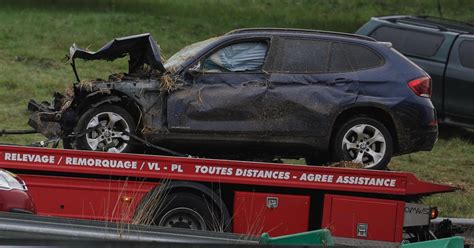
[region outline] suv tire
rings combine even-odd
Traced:
[[[377,169],[381,170],[386,168],[392,156],[393,146],[392,136],[386,127],[380,122],[374,119],[367,117],[355,117],[342,124],[336,131],[334,141],[332,144],[332,156],[335,161],[349,161],[363,164],[363,168],[370,169]]]
[[[136,125],[131,115],[121,107],[113,105],[103,105],[98,107],[89,109],[79,119],[75,132],[78,135],[75,139],[75,145],[77,149],[84,150],[107,151],[109,152],[124,153],[132,152],[135,148],[129,134],[136,135]]]

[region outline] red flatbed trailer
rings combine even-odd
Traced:
[[[322,228],[330,228],[334,236],[343,238],[392,242],[401,242],[407,232],[426,231],[429,221],[425,206],[409,202],[422,196],[457,190],[449,186],[420,181],[411,173],[342,168],[305,166],[280,164],[135,154],[119,154],[100,152],[13,146],[0,146],[0,167],[17,173],[27,184],[37,206],[37,214],[78,218],[130,222],[140,209],[155,215],[152,222],[156,224],[204,229],[224,230],[253,235],[269,232],[274,236]],[[162,204],[157,213],[154,209],[143,207],[148,203],[162,200]],[[208,223],[217,220],[219,228]],[[166,190],[160,190],[160,185],[166,185]]]

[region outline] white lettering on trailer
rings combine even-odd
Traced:
[[[195,173],[203,174],[216,175],[222,175],[231,176],[233,173],[233,169],[231,168],[225,167],[209,166],[195,165]]]
[[[160,168],[158,163],[156,162],[149,162],[147,163],[148,165],[149,170],[153,170],[160,171]]]
[[[74,165],[83,166],[96,167],[113,168],[132,169],[136,169],[137,167],[137,162],[135,161],[128,161],[114,160],[102,159],[86,158],[70,157],[66,157],[65,162],[66,165]]]
[[[236,168],[222,166],[200,165],[195,165],[194,174],[200,174],[222,176],[231,176],[262,179],[288,180],[292,179],[304,182],[331,183],[340,184],[370,186],[391,187],[396,187],[396,179],[392,178],[384,178],[361,176],[346,176],[342,175],[338,176],[330,174],[306,173],[300,173],[293,174],[289,171],[280,171],[260,169]],[[72,166],[97,167],[105,168],[130,169],[136,170],[138,161],[128,160],[121,160],[77,157],[61,156],[58,160],[58,165],[62,164]],[[21,153],[4,152],[4,161],[12,161],[51,164],[55,164],[56,159],[54,155],[45,155]],[[162,166],[159,162],[144,162],[141,163],[140,171],[144,167],[151,171],[159,171],[163,170],[168,171],[168,167],[171,172],[180,173],[184,173],[185,170],[181,164],[173,163],[169,166]]]
[[[316,174],[307,173],[303,173],[300,178],[299,180],[301,181],[318,182],[323,182],[332,183],[334,175]]]
[[[275,179],[286,180],[290,179],[290,172],[278,171],[261,170],[255,169],[240,169],[239,167],[236,171],[235,176],[248,177],[260,178],[271,179]]]
[[[58,161],[57,164],[57,165],[61,165],[60,164],[62,161],[63,157],[61,156]]]
[[[54,156],[50,155],[46,155],[28,154],[12,153],[6,152],[4,155],[4,160],[9,161],[29,162],[36,163],[45,163],[54,164],[55,158]]]
[[[339,176],[335,179],[336,175],[331,174],[303,173],[297,176],[293,175],[288,171],[281,171],[265,170],[253,169],[233,168],[217,166],[199,165],[194,165],[194,173],[199,174],[223,176],[229,176],[244,177],[262,179],[271,179],[284,180],[295,179],[300,181],[311,182],[345,184],[356,185],[390,187],[396,187],[396,179],[386,178],[367,177],[349,176]],[[174,167],[172,163],[172,171],[176,171],[178,168],[176,164]]]
[[[184,172],[183,169],[182,169],[180,164],[171,164],[171,170],[172,172],[176,172],[183,173]]]
[[[374,186],[376,186],[395,187],[396,183],[396,179],[382,178],[359,177],[355,176],[339,176],[336,181],[336,183],[341,184],[361,185]]]

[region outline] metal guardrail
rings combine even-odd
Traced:
[[[81,247],[87,246],[91,247],[103,247],[103,245],[114,245],[114,247],[147,247],[150,242],[155,244],[159,242],[161,247],[189,247],[190,243],[195,248],[213,247],[217,248],[224,247],[262,247],[259,243],[259,237],[240,235],[229,233],[221,233],[162,227],[137,225],[109,222],[39,216],[24,214],[0,212],[0,245],[13,244],[32,245],[37,246],[42,244],[48,246],[67,246],[80,244]],[[474,219],[449,218],[455,226],[461,226],[464,230],[463,236],[468,240],[474,238]],[[435,226],[445,219],[440,217],[431,222]],[[345,242],[335,242],[340,245]]]
[[[40,216],[12,213],[4,213],[0,212],[0,239],[33,239],[80,240],[101,241],[109,240],[122,241],[153,241],[163,243],[209,244],[258,244],[258,238],[228,233],[222,233],[190,230],[152,226],[135,225],[129,224],[95,221]]]

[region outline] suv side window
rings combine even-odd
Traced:
[[[331,72],[344,72],[361,70],[378,67],[384,64],[384,61],[382,57],[370,49],[364,46],[346,43],[334,42],[331,47],[331,53],[328,71]]]
[[[472,55],[472,51],[474,51],[474,41],[469,41],[465,40],[461,42],[459,49],[459,55],[462,67],[463,66],[472,69],[474,69],[474,58]]]
[[[401,52],[401,53],[415,55],[425,57],[431,57],[435,55],[444,41],[444,36],[439,34],[434,34],[423,32],[398,28],[382,26],[374,30],[370,35],[373,38],[379,41],[391,42],[394,48]]]
[[[319,40],[303,39],[285,38],[279,43],[273,68],[273,72],[294,73],[318,73],[349,72],[377,67],[383,65],[384,61],[383,58],[373,51],[365,46],[347,43]]]
[[[320,73],[326,71],[329,57],[331,42],[319,40],[304,39],[284,38],[279,44],[275,60],[273,67],[273,71],[278,72],[301,73]]]
[[[223,48],[214,53],[206,59],[204,61],[200,68],[201,71],[206,72],[233,72],[256,71],[261,70],[264,63],[268,47],[267,43],[263,42],[245,42],[241,43],[233,44]]]

